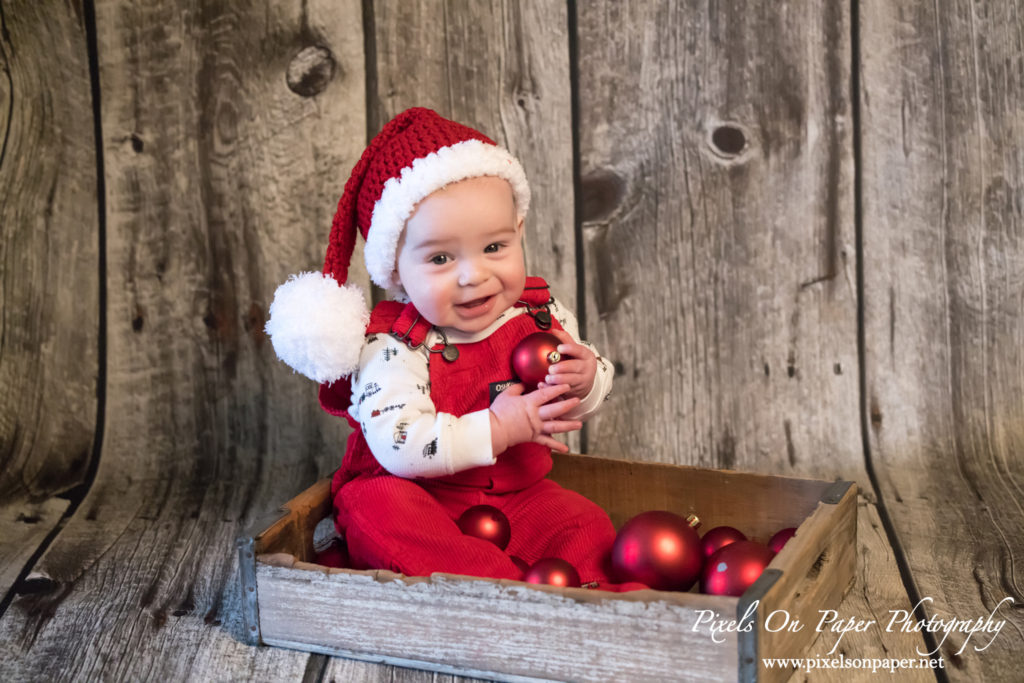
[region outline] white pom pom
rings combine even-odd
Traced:
[[[270,318],[265,327],[279,358],[298,372],[319,383],[330,383],[350,374],[357,368],[369,318],[369,313],[362,289],[355,285],[340,286],[333,278],[318,272],[306,272],[292,277],[277,288],[270,310]]]

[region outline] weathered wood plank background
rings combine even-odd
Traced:
[[[812,475],[853,477],[864,483],[857,405],[857,352],[851,133],[849,79],[849,9],[838,3],[806,3],[798,7],[739,3],[608,3],[602,12],[582,2],[579,23],[580,170],[582,175],[586,316],[593,341],[618,364],[613,408],[591,422],[588,445],[594,454],[624,453],[671,462]],[[716,141],[715,130],[733,130],[743,141]]]
[[[614,398],[571,444],[592,454],[858,481],[860,574],[842,613],[883,624],[841,640],[846,657],[914,657],[943,638],[885,631],[888,612],[929,599],[920,615],[973,620],[994,611],[1008,622],[998,637],[947,637],[940,680],[1006,680],[1024,643],[1024,427],[1024,51],[1021,3],[722,2],[291,0],[8,2],[0,2],[0,643],[0,678],[424,680],[431,674],[242,644],[232,540],[245,526],[336,466],[344,447],[345,425],[319,412],[313,385],[277,361],[261,330],[274,289],[289,273],[319,267],[340,187],[369,137],[402,108],[422,104],[488,132],[522,159],[536,195],[526,233],[528,265],[577,309],[586,334],[618,368]],[[838,637],[825,632],[811,655],[828,653]]]
[[[996,638],[983,654],[969,646],[958,656],[964,637],[953,633],[944,649],[958,674],[975,681],[1007,674],[1021,651],[1024,614],[1024,292],[1024,10],[1020,3],[916,4],[900,7],[870,2],[862,13],[862,111],[865,395],[870,421],[867,448],[901,552],[912,569],[909,577],[921,598],[934,600],[934,611],[946,615],[989,614],[1007,596],[1016,602],[1000,609],[1012,636]]]
[[[65,6],[48,12],[33,2],[15,13],[4,7],[0,49],[3,71],[0,75],[0,455],[0,589],[7,595],[22,569],[58,524],[69,503],[66,496],[88,480],[98,426],[99,327],[101,279],[96,158],[87,39],[82,23],[82,7]]]

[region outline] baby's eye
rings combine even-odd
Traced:
[[[495,253],[499,251],[504,245],[500,243],[493,243],[485,246],[485,253]]]
[[[444,254],[439,254],[431,257],[430,262],[436,265],[445,265],[448,261],[448,256]]]

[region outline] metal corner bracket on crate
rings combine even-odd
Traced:
[[[766,569],[750,588],[742,594],[737,605],[737,621],[739,625],[739,682],[756,682],[758,678],[759,660],[758,629],[751,627],[763,618],[758,605],[772,587],[782,576],[783,571],[776,569]],[[838,480],[823,492],[820,500],[822,504],[834,505],[838,504],[852,485],[852,481]]]
[[[239,575],[241,594],[242,619],[247,643],[251,645],[262,645],[262,640],[260,630],[256,565],[255,539],[264,530],[285,518],[288,514],[287,509],[279,509],[273,513],[265,516],[249,527],[248,531],[236,539],[236,547],[238,551]]]

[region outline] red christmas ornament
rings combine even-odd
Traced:
[[[704,557],[708,557],[720,548],[731,543],[736,541],[747,540],[747,537],[739,530],[729,526],[718,526],[707,531],[701,539],[701,546]]]
[[[774,556],[773,552],[762,544],[747,540],[733,542],[719,549],[706,560],[701,577],[701,592],[717,595],[740,596],[754,583]]]
[[[514,349],[511,357],[512,367],[515,374],[524,385],[524,390],[528,392],[536,389],[538,384],[544,380],[548,373],[548,368],[562,359],[561,355],[557,350],[557,346],[562,342],[554,335],[547,332],[536,332],[524,338]]]
[[[325,548],[316,553],[315,563],[321,565],[329,567],[346,567],[349,563],[349,558],[346,545],[340,540],[336,538]]]
[[[796,528],[790,527],[781,530],[774,534],[768,543],[768,546],[773,552],[778,553],[782,548],[796,533]]]
[[[517,566],[524,575],[529,571],[530,567],[528,563],[520,557],[516,556],[510,556],[510,558],[515,565]]]
[[[498,509],[489,505],[475,505],[463,512],[457,522],[460,529],[464,534],[492,542],[502,550],[508,546],[511,535],[510,523],[505,515]]]
[[[569,562],[559,558],[541,558],[524,575],[523,581],[536,584],[544,584],[562,587],[579,587],[581,582],[578,572]]]
[[[695,529],[700,521],[692,514],[686,519],[668,511],[648,511],[633,517],[619,531],[612,547],[611,564],[613,577],[619,582],[639,582],[658,590],[684,591],[689,589],[699,577],[704,559],[699,536]]]

